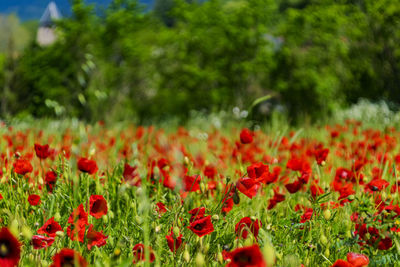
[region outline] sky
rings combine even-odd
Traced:
[[[21,20],[40,19],[46,7],[51,0],[0,0],[0,14],[8,14],[15,13],[19,16]],[[62,15],[70,14],[70,9],[69,0],[53,0],[56,4]],[[112,1],[110,0],[86,0],[86,2],[91,3],[95,3],[101,6],[105,6]],[[154,0],[139,0],[140,3],[147,4],[151,4]]]

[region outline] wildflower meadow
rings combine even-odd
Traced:
[[[371,128],[356,120],[347,120],[343,123],[297,128],[266,125],[258,127],[232,125],[225,127],[144,127],[125,123],[108,126],[101,122],[91,125],[78,122],[40,122],[33,124],[1,125],[0,130],[0,226],[0,266],[245,266],[400,266],[399,174],[400,158],[398,139],[400,131],[394,127]]]

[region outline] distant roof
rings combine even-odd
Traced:
[[[62,18],[62,17],[56,5],[52,0],[48,5],[43,14],[39,22],[40,27],[51,27],[53,24],[55,19],[56,20]]]

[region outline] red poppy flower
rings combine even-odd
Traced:
[[[254,245],[246,247],[238,248],[230,252],[226,255],[231,261],[225,266],[227,267],[244,267],[248,266],[257,267],[266,267],[266,264],[263,257],[258,245]]]
[[[53,237],[47,237],[40,235],[34,235],[32,238],[32,244],[34,249],[39,249],[46,248],[50,246],[54,243],[55,238]]]
[[[63,231],[62,228],[59,223],[54,220],[54,217],[52,217],[40,228],[39,228],[37,232],[40,234],[46,234],[51,237],[55,237],[56,236],[56,232],[61,231]]]
[[[124,181],[134,186],[140,186],[141,184],[141,180],[137,172],[137,166],[130,166],[129,164],[125,163],[124,165],[124,169],[123,173]]]
[[[272,199],[270,199],[268,208],[269,210],[273,208],[277,205],[277,203],[281,202],[285,200],[285,195],[279,193],[279,187],[277,187],[273,189],[274,191],[274,195]]]
[[[90,215],[98,219],[107,214],[108,209],[106,200],[104,198],[102,195],[92,195],[90,198]]]
[[[84,258],[76,251],[72,249],[64,248],[62,250],[53,256],[53,262],[51,266],[49,267],[60,267],[67,266],[84,267],[88,266],[88,264]]]
[[[28,202],[31,204],[29,205],[35,206],[39,205],[41,201],[41,199],[39,195],[33,194],[28,196]]]
[[[78,169],[83,172],[91,174],[95,174],[98,170],[98,165],[97,167],[96,161],[87,159],[88,158],[80,158],[78,161]]]
[[[171,228],[170,233],[170,234],[166,236],[168,247],[169,247],[171,251],[175,253],[180,247],[182,243],[182,235],[180,232],[179,236],[175,236],[174,231],[173,233],[173,228]]]
[[[318,184],[314,182],[310,187],[311,194],[314,199],[315,197],[320,195],[324,193],[324,191]]]
[[[13,267],[18,265],[20,258],[21,250],[21,246],[20,242],[16,239],[6,227],[3,227],[0,231],[0,266],[9,267]]]
[[[309,163],[305,157],[301,158],[293,157],[287,162],[287,168],[292,170],[295,171],[304,172],[308,173],[311,172],[311,167]]]
[[[297,192],[302,188],[303,184],[301,181],[297,180],[295,182],[291,183],[285,185],[286,189],[290,192],[289,193],[293,194]]]
[[[314,151],[314,155],[318,164],[318,165],[322,165],[323,163],[324,162],[325,162],[327,157],[329,153],[329,149],[319,148],[321,149],[317,149]]]
[[[207,165],[204,170],[203,173],[204,175],[210,179],[214,179],[215,175],[217,175],[217,170],[215,166],[211,165]]]
[[[237,236],[245,239],[247,238],[249,231],[253,234],[256,239],[257,239],[259,230],[262,224],[257,218],[254,222],[250,217],[244,217],[236,224],[235,228],[235,232]]]
[[[312,208],[308,208],[301,217],[300,223],[305,223],[305,222],[310,220],[311,219],[313,214],[313,210]]]
[[[155,255],[151,247],[146,248],[143,244],[139,243],[140,244],[136,244],[133,248],[133,256],[134,256],[133,260],[133,264],[135,264],[139,262],[140,261],[144,261],[146,260],[145,255],[145,250],[149,249],[149,251],[150,263],[154,262],[155,258]]]
[[[263,175],[267,175],[269,171],[269,166],[264,164],[260,162],[258,163],[252,164],[252,165],[247,167],[247,172],[249,177],[253,179],[258,179],[262,177]]]
[[[167,212],[167,210],[165,204],[164,204],[160,202],[159,202],[155,204],[157,205],[156,210],[159,214],[160,216],[166,212]]]
[[[367,184],[367,188],[371,191],[380,191],[389,186],[389,182],[383,179],[373,179]]]
[[[248,144],[253,142],[253,134],[249,129],[245,128],[241,131],[240,136],[240,140],[242,144]]]
[[[49,156],[51,151],[50,152],[49,145],[47,144],[44,145],[34,144],[34,149],[36,153],[36,156],[41,159],[45,159]]]
[[[105,245],[107,240],[108,236],[105,236],[102,231],[100,232],[93,230],[93,224],[90,224],[89,228],[86,235],[87,241],[88,241],[87,246],[88,250],[92,250],[90,249],[94,246],[100,247]]]
[[[330,267],[355,267],[352,264],[344,260],[340,259],[336,260],[335,263]]]
[[[353,265],[355,267],[363,267],[368,265],[369,264],[369,260],[368,256],[361,254],[351,252],[347,254],[347,261]]]
[[[215,230],[214,229],[213,225],[211,221],[211,216],[207,216],[193,221],[188,228],[189,229],[194,233],[200,237],[211,233]]]
[[[73,211],[68,219],[68,223],[70,224],[67,229],[67,234],[71,239],[73,241],[77,238],[79,242],[83,243],[84,239],[85,230],[86,225],[88,225],[88,214],[86,213],[82,204],[80,204],[77,209]]]
[[[195,208],[187,212],[192,215],[189,221],[192,222],[195,220],[199,219],[204,217],[205,213],[205,207],[197,207],[199,208]]]
[[[233,205],[234,203],[232,198],[230,197],[228,198],[223,200],[223,205],[221,209],[222,212],[226,214],[227,213],[231,211],[233,207]]]
[[[17,174],[24,175],[28,173],[32,172],[33,168],[30,162],[26,160],[22,159],[19,159],[13,164],[14,170]]]
[[[45,175],[45,182],[47,189],[49,192],[53,192],[57,179],[57,174],[53,171],[47,171]]]
[[[355,191],[353,189],[353,184],[351,183],[349,183],[343,186],[339,189],[340,196],[339,196],[338,200],[343,200],[340,202],[348,202],[344,199],[351,195],[355,194]]]
[[[242,193],[251,199],[255,196],[256,196],[260,187],[260,183],[257,180],[249,178],[250,177],[242,177],[244,178],[240,178],[239,180],[236,184],[236,188]]]
[[[0,200],[4,199],[3,198],[2,194],[0,194]]]
[[[194,192],[200,190],[200,183],[201,179],[200,175],[193,175],[191,176],[187,175],[186,174],[183,180],[184,186],[184,190],[187,191]]]
[[[390,237],[386,237],[382,239],[381,240],[378,244],[378,249],[382,250],[386,250],[390,249],[393,245],[392,240]]]

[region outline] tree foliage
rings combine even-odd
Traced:
[[[2,102],[7,103],[7,110],[3,110],[3,115],[30,114],[37,117],[50,116],[72,116],[87,120],[160,119],[170,116],[187,117],[191,110],[212,111],[234,107],[248,108],[255,99],[268,95],[274,96],[267,101],[278,103],[293,119],[305,115],[315,119],[333,112],[339,108],[355,102],[361,97],[373,100],[385,100],[400,104],[400,51],[398,46],[400,35],[400,0],[322,0],[259,0],[157,1],[152,11],[147,10],[135,0],[115,0],[100,13],[80,0],[73,0],[73,15],[57,23],[58,41],[50,46],[42,47],[33,42],[15,59],[15,73],[7,85],[10,89]],[[0,74],[1,87],[5,86],[4,67]],[[3,56],[2,65],[6,66],[10,57]]]

